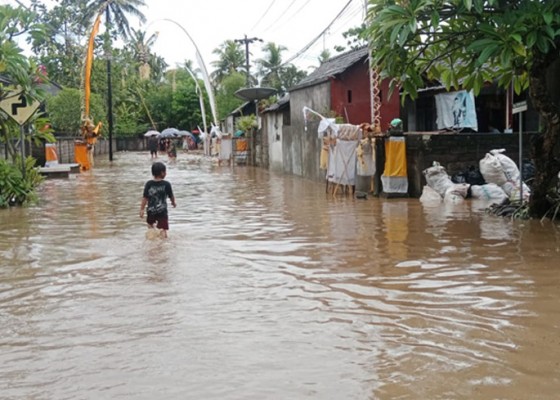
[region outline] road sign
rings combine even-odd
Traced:
[[[522,112],[527,111],[527,101],[522,101],[514,103],[513,102],[512,109],[512,114],[516,114]]]
[[[22,92],[16,91],[11,91],[0,103],[0,108],[16,121],[19,125],[23,125],[31,116],[38,108],[40,104],[36,101],[29,102]]]

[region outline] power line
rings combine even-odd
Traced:
[[[350,12],[344,17],[346,18],[341,19],[340,24],[336,24],[338,25],[331,30],[330,31],[330,35],[332,35],[340,32],[344,32],[348,30],[350,28],[349,23],[354,20],[355,20],[355,18],[358,14],[362,13],[362,9],[356,9],[354,10],[347,10]]]
[[[292,0],[291,2],[284,10],[276,20],[263,31],[263,33],[268,31],[269,30],[274,26],[278,24],[278,23],[289,10],[294,4],[296,1],[297,0]]]
[[[257,21],[254,25],[250,30],[250,31],[254,31],[254,30],[264,18],[270,10],[274,4],[276,0],[272,0],[272,1],[268,7],[262,15]]]
[[[354,0],[349,0],[339,13],[335,17],[324,30],[309,43],[305,46],[293,56],[291,57],[278,67],[277,68],[284,66],[299,57],[304,53],[327,32],[330,28],[337,20],[346,10],[352,2]]]
[[[302,6],[293,13],[291,15],[289,19],[290,20],[296,16],[300,11],[308,5],[311,0],[307,0]]]

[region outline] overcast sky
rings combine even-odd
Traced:
[[[262,57],[261,49],[264,43],[271,42],[285,46],[288,50],[282,53],[284,62],[318,39],[310,48],[292,62],[302,69],[318,65],[317,59],[323,49],[329,49],[334,56],[333,46],[346,43],[341,33],[360,24],[364,15],[364,0],[196,0],[145,0],[146,7],[141,8],[148,20],[142,28],[150,34],[158,31],[158,38],[153,48],[156,53],[166,59],[170,67],[189,58],[197,66],[195,46],[179,26],[165,19],[173,20],[187,31],[198,48],[209,72],[213,70],[211,62],[216,60],[213,50],[226,40],[230,40],[256,37],[263,40],[249,45],[251,63],[256,59]],[[16,4],[15,0],[0,0],[0,4]],[[333,20],[336,20],[324,35],[320,36]],[[29,0],[19,0],[24,4],[28,4]],[[130,22],[136,24],[135,20],[131,17]]]

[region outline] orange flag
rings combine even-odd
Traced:
[[[93,54],[95,37],[98,33],[101,20],[101,13],[99,13],[94,23],[92,31],[90,35],[88,43],[88,47],[85,66],[85,80],[84,84],[85,98],[85,107],[84,111],[85,113],[84,117],[89,118],[90,101],[91,83],[90,85],[91,72],[93,60]]]

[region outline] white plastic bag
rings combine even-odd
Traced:
[[[439,164],[438,162],[434,162],[432,167],[427,168],[423,171],[427,184],[438,193],[442,197],[444,197],[447,189],[453,184],[444,167]]]
[[[439,193],[429,186],[425,185],[423,188],[422,195],[420,196],[420,200],[422,203],[429,204],[434,204],[441,203],[442,199],[442,197]]]
[[[469,189],[470,185],[465,183],[461,183],[459,184],[452,184],[446,191],[444,198],[444,202],[449,203],[462,203],[466,197]]]
[[[520,172],[517,166],[513,160],[504,154],[505,149],[496,149],[489,152],[495,156],[500,163],[507,180],[512,181],[519,181]]]
[[[471,196],[475,199],[485,200],[494,202],[500,204],[509,197],[504,190],[499,186],[494,183],[489,183],[482,185],[472,185],[470,189],[471,189]]]
[[[493,183],[501,186],[507,182],[507,178],[504,172],[503,166],[498,158],[492,154],[487,153],[484,158],[480,160],[479,165],[480,171],[484,178],[487,183]]]

